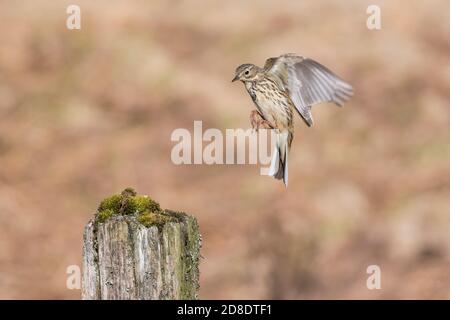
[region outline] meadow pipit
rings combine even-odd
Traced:
[[[232,81],[239,80],[243,82],[257,109],[251,112],[250,116],[252,127],[257,129],[261,127],[277,130],[276,146],[272,159],[269,174],[277,179],[283,179],[284,185],[288,185],[288,154],[292,141],[294,132],[293,117],[294,109],[298,112],[308,126],[313,126],[311,111],[311,106],[323,102],[332,102],[339,106],[343,105],[353,94],[352,86],[345,82],[324,66],[313,60],[292,54],[285,54],[275,58],[267,59],[263,68],[250,64],[242,64],[236,69],[235,76]]]

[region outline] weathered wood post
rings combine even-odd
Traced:
[[[128,188],[119,195],[114,195],[102,201],[94,218],[86,225],[84,233],[83,260],[82,299],[196,299],[199,286],[199,262],[201,242],[201,237],[196,219],[183,213],[161,209],[158,203],[145,196],[137,196],[133,189]]]

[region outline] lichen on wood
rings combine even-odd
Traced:
[[[132,189],[128,188],[119,195],[114,195],[102,201],[95,216],[85,227],[83,253],[83,278],[82,299],[196,299],[199,285],[199,263],[201,239],[197,222],[195,218],[184,213],[161,209],[158,203],[145,196],[138,196]]]

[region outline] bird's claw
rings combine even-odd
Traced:
[[[257,110],[253,110],[250,114],[250,120],[252,128],[252,130],[258,132],[259,128],[268,129],[275,129],[275,125],[274,125],[269,121],[265,120]]]
[[[262,119],[259,124],[259,126],[265,129],[275,129],[275,125],[274,125],[269,121]]]

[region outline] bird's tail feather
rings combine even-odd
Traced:
[[[288,154],[289,148],[292,138],[292,136],[290,132],[286,130],[277,132],[276,137],[276,141],[275,146],[272,157],[271,164],[269,171],[269,175],[279,180],[282,180],[287,188],[288,183]]]

